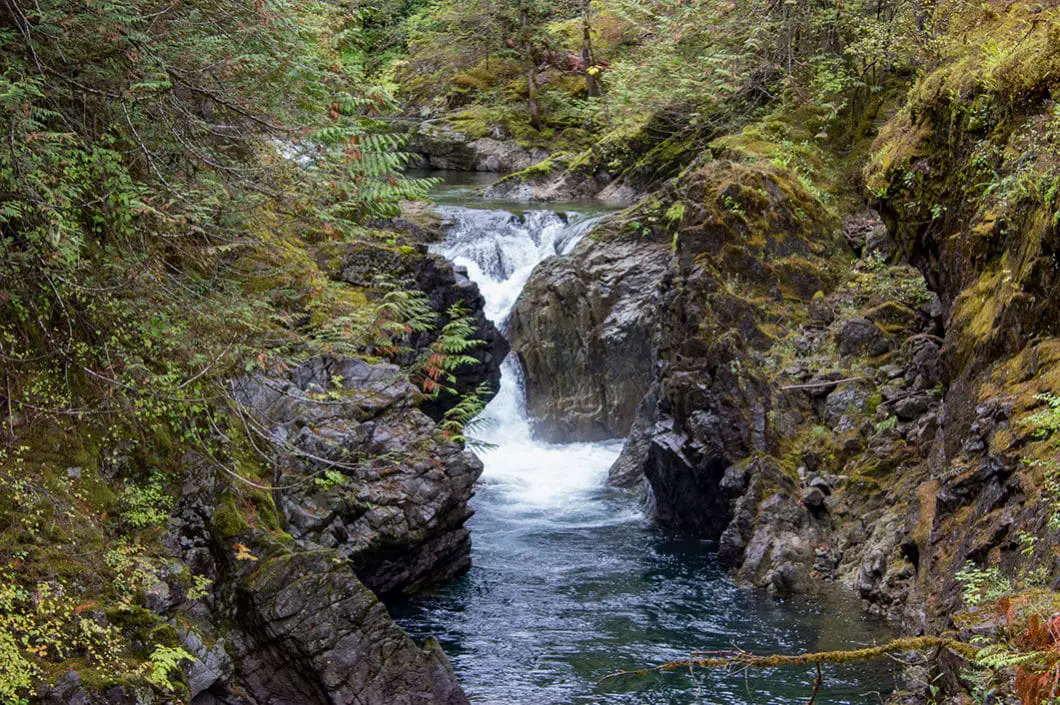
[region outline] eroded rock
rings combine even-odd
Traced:
[[[513,348],[524,366],[528,407],[537,435],[550,441],[584,441],[620,437],[629,434],[637,408],[654,379],[654,362],[657,345],[656,290],[668,267],[669,253],[661,245],[589,234],[569,254],[546,261],[534,273],[515,306],[510,323]]]

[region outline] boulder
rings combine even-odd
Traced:
[[[524,366],[528,409],[538,436],[551,441],[586,441],[620,437],[629,434],[638,407],[655,377],[657,287],[667,271],[670,253],[660,244],[624,239],[598,239],[591,235],[581,240],[570,254],[546,261],[534,272],[514,308],[510,323],[512,346]]]
[[[176,627],[181,645],[196,658],[186,665],[184,677],[193,705],[249,705],[266,702],[275,705],[464,705],[468,702],[444,653],[432,639],[420,647],[393,622],[381,600],[356,576],[355,567],[341,550],[328,548],[303,531],[299,537],[239,520],[237,501],[250,501],[243,483],[234,488],[228,475],[216,473],[214,464],[192,454],[184,460],[186,480],[162,544],[195,575],[210,578],[207,598],[180,595],[182,601],[159,614]],[[285,474],[271,493],[259,494],[253,501],[262,503],[291,492],[297,480]],[[109,698],[102,702],[151,702],[140,699]],[[385,537],[377,537],[376,549],[385,549]]]
[[[458,445],[437,441],[434,422],[414,406],[418,393],[396,366],[343,358],[314,358],[282,377],[257,374],[236,380],[232,393],[283,454],[283,477],[305,479],[278,481],[277,498],[291,535],[334,549],[350,561],[361,580],[379,594],[414,591],[457,575],[469,566],[470,538],[463,524],[472,514],[467,504],[483,465],[475,456]],[[311,390],[332,390],[325,395]]]
[[[826,509],[826,494],[818,487],[808,487],[802,492],[801,501],[803,505],[813,512],[820,512]]]
[[[540,149],[526,149],[514,141],[487,137],[474,139],[443,122],[423,122],[414,134],[408,149],[424,156],[425,166],[432,169],[507,173],[522,170],[547,158],[549,153]]]
[[[668,424],[659,424],[652,439],[644,471],[654,499],[654,520],[667,527],[717,540],[731,521],[730,497],[720,488],[727,466],[722,459],[708,454],[688,438],[668,430]]]
[[[255,701],[281,705],[464,705],[469,701],[459,687],[445,654],[434,640],[419,648],[390,618],[384,605],[339,561],[326,551],[302,552],[266,560],[237,587],[238,620],[246,626],[234,650],[240,664],[240,684]]]
[[[890,342],[880,328],[870,320],[863,318],[855,318],[845,322],[836,336],[840,354],[845,356],[850,355],[875,357],[887,352],[891,347]]]

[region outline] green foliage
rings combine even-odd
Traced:
[[[1026,418],[1024,422],[1032,427],[1034,437],[1038,439],[1045,439],[1051,437],[1060,430],[1060,396],[1050,393],[1044,393],[1036,396],[1037,400],[1045,405],[1044,409]]]
[[[152,650],[149,656],[150,670],[146,677],[150,683],[165,691],[174,691],[178,681],[173,679],[182,675],[181,664],[186,661],[195,661],[194,657],[183,648],[159,645]]]
[[[136,529],[140,529],[163,524],[169,516],[171,499],[165,489],[162,478],[157,474],[153,474],[149,481],[143,484],[131,484],[119,495],[122,506],[122,518],[131,526]]]
[[[148,628],[155,620],[137,607],[157,582],[156,538],[171,509],[181,460],[189,451],[239,467],[228,380],[252,370],[278,370],[313,355],[329,353],[407,359],[414,335],[434,329],[438,318],[421,294],[358,290],[324,276],[318,252],[378,239],[372,223],[397,214],[400,200],[423,198],[433,182],[406,178],[404,142],[382,119],[396,107],[387,90],[366,80],[364,58],[379,17],[330,0],[224,3],[214,0],[161,4],[147,0],[10,0],[0,12],[0,110],[8,145],[0,154],[0,395],[0,600],[0,702],[18,702],[65,663],[116,681],[148,681],[172,691],[187,654]],[[206,596],[209,580],[191,577],[189,597]]]
[[[886,419],[877,423],[876,426],[877,431],[886,431],[896,429],[899,421],[896,416],[891,416]]]
[[[340,471],[333,469],[329,469],[324,471],[322,475],[314,479],[317,486],[326,491],[348,484],[348,478]]]
[[[443,438],[448,441],[466,444],[475,449],[488,449],[493,447],[490,443],[477,439],[473,435],[490,426],[491,420],[482,416],[486,404],[485,400],[493,394],[493,390],[485,381],[472,393],[464,395],[457,404],[446,412],[442,421],[438,426]]]
[[[962,587],[963,600],[966,605],[972,606],[995,601],[1013,591],[1013,584],[995,567],[983,568],[969,562],[961,570],[956,573],[955,578]]]
[[[28,702],[21,695],[29,691],[37,672],[35,668],[24,656],[20,647],[12,633],[6,629],[0,627],[0,701],[17,705]]]
[[[451,386],[456,380],[455,371],[462,367],[477,364],[479,360],[468,354],[472,350],[483,345],[484,341],[473,337],[476,329],[476,323],[469,311],[457,302],[447,312],[448,322],[443,326],[435,340],[423,354],[416,367],[419,372],[419,380],[424,393],[430,398],[434,398],[443,392],[451,394],[457,393]]]
[[[71,597],[66,586],[43,582],[38,583],[31,588],[24,587],[12,572],[0,572],[0,653],[7,657],[0,660],[0,695],[4,695],[4,702],[18,701],[17,694],[26,692],[41,672],[39,663],[82,657],[99,666],[112,667],[120,661],[124,641],[118,630],[112,625],[99,621],[84,613],[84,608]]]

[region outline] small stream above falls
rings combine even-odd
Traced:
[[[687,657],[690,651],[740,648],[763,653],[792,652],[860,647],[886,640],[890,634],[885,625],[865,615],[857,599],[840,589],[812,598],[777,599],[736,586],[716,562],[711,543],[671,536],[651,526],[629,494],[605,487],[607,471],[621,449],[621,441],[556,445],[534,441],[526,418],[520,371],[512,359],[504,365],[501,391],[484,413],[490,424],[474,435],[496,446],[480,454],[486,466],[474,501],[472,569],[464,576],[434,593],[391,607],[397,621],[418,640],[433,635],[441,642],[472,702],[488,705],[708,704],[805,704],[813,676],[811,669],[792,668],[752,672],[679,673],[598,683],[607,674]],[[591,208],[499,206],[470,197],[466,182],[440,187],[439,207],[450,226],[448,239],[435,249],[467,269],[487,299],[487,315],[501,327],[535,266],[545,258],[568,251],[590,230],[595,217]],[[895,686],[893,669],[886,664],[826,669],[826,684],[816,701],[821,705],[880,703]]]

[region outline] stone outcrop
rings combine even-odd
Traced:
[[[558,160],[546,160],[500,180],[486,188],[484,193],[488,198],[514,201],[537,202],[557,202],[595,199],[614,206],[627,206],[645,192],[613,180],[610,173],[603,169],[590,173],[565,169]]]
[[[553,441],[583,441],[620,437],[629,433],[637,406],[654,379],[654,359],[657,346],[656,291],[666,272],[670,256],[664,244],[626,237],[612,238],[606,221],[578,243],[572,252],[546,261],[534,271],[515,307],[509,324],[513,347],[524,367],[528,408],[538,436]]]
[[[444,654],[433,641],[420,648],[394,624],[380,600],[357,576],[346,553],[305,539],[293,539],[266,526],[257,526],[243,520],[239,502],[257,502],[259,511],[270,500],[268,495],[238,498],[245,491],[218,475],[206,458],[191,456],[185,460],[187,481],[164,543],[186,568],[162,574],[151,609],[177,625],[179,644],[196,658],[185,674],[190,700],[196,705],[273,703],[277,705],[310,703],[358,705],[399,703],[409,705],[462,705],[467,702]],[[209,581],[209,593],[192,595],[183,576],[184,570]],[[298,476],[288,473],[278,487],[292,487]]]
[[[423,156],[421,166],[431,169],[509,173],[522,170],[547,158],[548,153],[540,149],[528,149],[500,135],[475,139],[443,122],[422,122],[413,133],[408,149]]]
[[[379,595],[416,590],[453,577],[468,568],[470,539],[463,525],[470,514],[467,504],[483,465],[470,451],[440,441],[434,423],[414,405],[420,395],[395,365],[370,365],[361,360],[317,358],[292,371],[286,380],[260,374],[237,381],[234,395],[268,437],[286,453],[276,472],[310,479],[273,492],[285,521],[284,528],[296,539],[332,549],[349,561],[360,580]],[[328,482],[315,482],[321,472],[330,472]]]
[[[655,521],[672,529],[715,539],[721,560],[744,582],[782,593],[811,590],[814,577],[842,581],[883,612],[897,613],[916,606],[908,599],[916,579],[917,490],[938,423],[940,366],[937,309],[919,274],[907,266],[890,266],[862,244],[867,260],[856,262],[846,243],[854,238],[788,174],[765,164],[717,161],[678,179],[657,199],[646,199],[566,261],[559,259],[539,271],[524,297],[514,345],[527,364],[532,410],[546,420],[564,419],[564,398],[595,401],[591,412],[602,406],[590,380],[587,350],[607,350],[587,293],[595,286],[609,293],[620,289],[620,275],[600,262],[657,257],[652,296],[635,299],[638,320],[647,320],[652,360],[624,450],[612,471],[613,484],[646,488]],[[878,219],[869,211],[846,225],[875,233],[871,242],[880,242]],[[533,407],[535,367],[543,378],[561,380],[562,387],[541,383],[546,402]],[[910,468],[901,481],[881,486],[882,479],[899,467]],[[543,330],[558,330],[553,347],[542,344]]]
[[[547,202],[594,199],[616,206],[630,206],[640,198],[661,189],[668,180],[676,176],[698,157],[710,158],[700,147],[710,138],[692,131],[674,134],[671,127],[655,123],[666,118],[661,114],[648,114],[644,122],[620,133],[612,132],[584,152],[576,156],[557,154],[501,179],[486,190],[486,196],[511,200]]]
[[[391,620],[382,599],[409,594],[452,579],[470,567],[469,502],[482,462],[435,425],[453,400],[428,403],[401,366],[335,355],[313,357],[294,367],[274,362],[227,383],[228,422],[179,463],[183,487],[160,541],[164,552],[137,567],[137,580],[144,580],[145,606],[114,617],[143,632],[142,643],[184,649],[189,655],[170,676],[175,696],[197,705],[463,705],[468,702],[443,651],[432,639],[420,647]],[[507,342],[483,316],[481,295],[464,274],[419,247],[396,247],[364,243],[323,248],[319,254],[333,280],[346,282],[351,296],[380,297],[374,276],[381,273],[421,290],[443,326],[454,303],[463,307],[483,345],[475,350],[479,362],[462,371],[456,386],[465,391],[491,379],[496,386]],[[75,668],[42,695],[42,702],[99,704],[159,702],[156,691],[140,678],[109,686]],[[437,334],[429,331],[409,337],[410,360],[431,346]],[[134,461],[114,455],[114,467],[128,467]]]
[[[941,341],[925,342],[917,355],[938,358],[922,366],[925,381],[936,377],[944,394],[938,414],[938,432],[930,448],[930,499],[926,497],[914,546],[925,575],[926,611],[933,628],[944,628],[960,600],[954,574],[968,562],[1019,577],[1037,570],[1055,588],[1060,566],[1043,546],[1056,544],[1055,508],[1047,488],[1057,475],[1056,423],[1049,423],[1051,402],[1060,387],[1060,267],[1060,231],[1057,227],[1055,189],[1042,194],[1019,185],[1055,183],[1056,175],[1053,90],[1057,39],[1038,6],[1015,2],[977,28],[978,36],[1002,43],[1011,70],[1002,70],[974,51],[954,56],[923,79],[911,93],[907,107],[881,131],[865,174],[877,206],[904,256],[917,266],[938,293],[945,326]],[[1020,536],[1037,537],[1029,548],[1020,542]],[[975,104],[977,113],[957,112]]]

